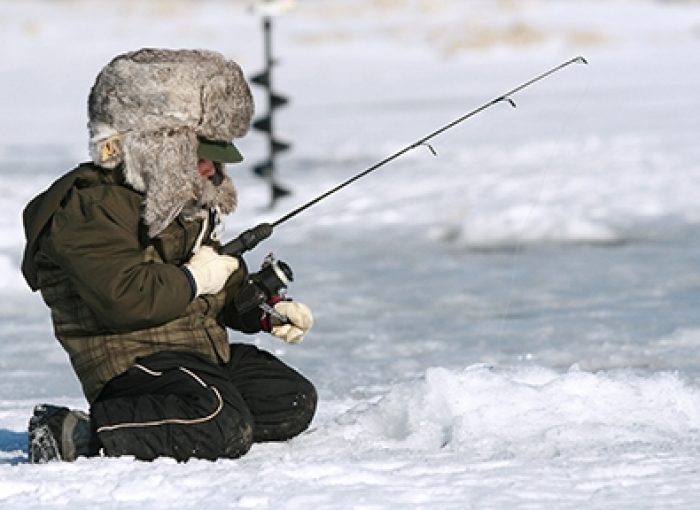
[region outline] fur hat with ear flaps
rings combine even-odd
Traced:
[[[106,168],[114,168],[123,163],[126,183],[145,194],[143,216],[151,237],[157,236],[186,206],[199,205],[220,208],[223,213],[234,211],[237,200],[234,185],[227,175],[217,187],[209,179],[202,179],[197,170],[198,136],[211,140],[226,141],[247,134],[253,112],[253,103],[251,93],[239,66],[216,52],[200,50],[142,49],[116,56],[98,75],[89,95],[88,108],[91,156],[97,165]]]

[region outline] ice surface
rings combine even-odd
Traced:
[[[296,279],[290,293],[313,307],[317,324],[302,346],[286,346],[264,335],[243,338],[275,353],[313,379],[322,399],[311,431],[286,443],[257,445],[240,461],[139,463],[129,459],[81,459],[74,464],[26,465],[26,424],[34,404],[44,401],[86,407],[65,355],[53,338],[49,316],[41,300],[27,289],[18,268],[24,243],[20,212],[29,199],[86,156],[86,97],[95,74],[114,54],[144,46],[208,47],[238,60],[250,76],[262,67],[260,20],[241,2],[27,0],[0,2],[0,265],[0,507],[7,508],[63,507],[116,509],[169,508],[535,508],[696,508],[700,485],[700,315],[700,162],[700,5],[696,2],[614,1],[303,0],[275,20],[276,87],[293,101],[278,114],[279,136],[294,145],[280,160],[280,179],[295,191],[273,211],[266,210],[267,188],[248,169],[265,154],[262,137],[254,132],[238,143],[247,161],[230,169],[239,189],[241,206],[228,223],[229,236],[260,221],[274,219],[442,125],[553,66],[582,53],[591,65],[573,66],[515,96],[516,109],[500,103],[431,142],[438,157],[422,146],[284,225],[247,259],[253,267],[270,249],[294,268]],[[259,112],[265,108],[263,95],[255,89]]]

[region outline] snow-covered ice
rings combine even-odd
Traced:
[[[516,109],[500,103],[430,142],[438,157],[422,146],[288,222],[246,259],[255,266],[269,249],[295,269],[291,294],[314,308],[317,324],[302,346],[287,346],[263,335],[244,338],[276,353],[316,382],[322,400],[311,430],[289,442],[257,445],[240,460],[141,463],[130,459],[81,459],[73,464],[27,465],[26,425],[34,403],[48,402],[86,408],[79,386],[52,332],[47,309],[24,283],[19,270],[23,240],[20,212],[29,199],[86,156],[86,97],[95,75],[115,54],[145,46],[214,48],[239,61],[250,76],[262,68],[260,20],[243,1],[149,1],[28,0],[0,2],[0,275],[0,507],[5,508],[227,508],[404,509],[696,508],[700,487],[700,200],[700,3],[691,1],[613,0],[608,1],[302,0],[275,19],[276,89],[293,100],[276,115],[279,137],[293,142],[293,150],[280,158],[279,178],[295,192],[269,212],[265,185],[251,175],[250,166],[264,156],[263,136],[253,132],[238,143],[247,161],[231,169],[242,203],[228,222],[228,234],[274,219],[442,125],[565,60],[583,54],[591,64],[571,66],[515,96]],[[260,112],[265,109],[263,95],[254,89]]]

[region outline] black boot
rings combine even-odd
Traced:
[[[97,437],[92,430],[89,416],[85,412],[41,403],[34,408],[34,415],[30,418],[28,438],[29,442],[29,463],[44,463],[55,460],[73,461],[79,456],[93,456],[99,454],[99,445]]]

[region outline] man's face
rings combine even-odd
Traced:
[[[216,168],[214,162],[204,159],[200,159],[197,165],[197,169],[200,175],[205,178],[210,178],[216,174]]]
[[[201,159],[198,161],[197,168],[198,172],[202,177],[211,181],[214,186],[219,186],[223,180],[224,177],[222,169],[222,164],[220,163],[205,159]]]

